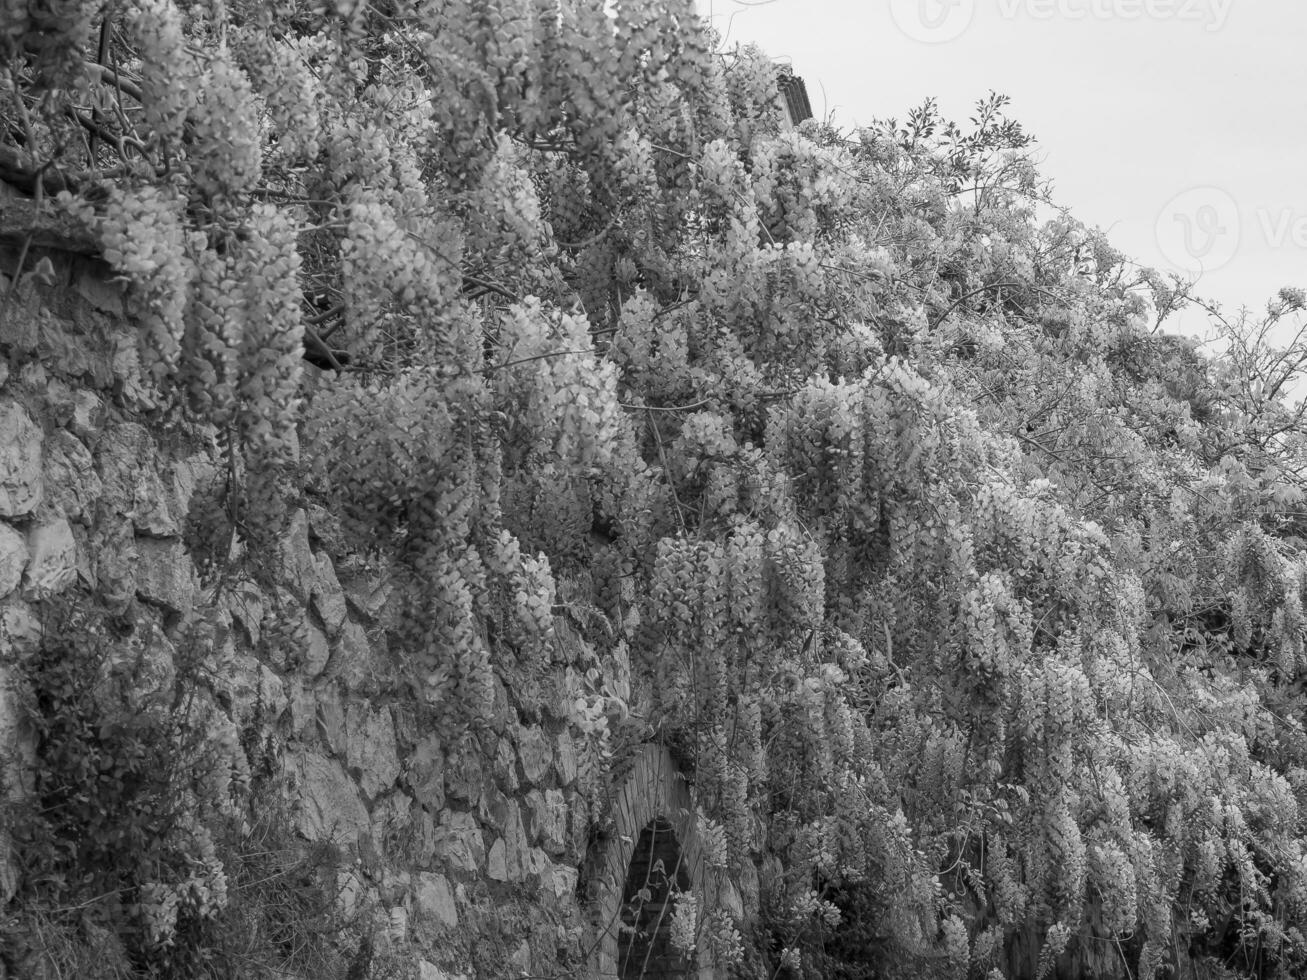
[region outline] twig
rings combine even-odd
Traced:
[[[558,356],[593,354],[593,350],[566,350],[562,351],[552,351],[530,356],[488,367],[483,369],[483,373],[489,375],[504,369],[535,361]]]

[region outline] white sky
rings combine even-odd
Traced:
[[[1164,270],[1201,272],[1199,293],[1220,302],[1228,316],[1245,304],[1258,313],[1282,285],[1307,287],[1307,56],[1307,2],[1300,0],[710,0],[695,0],[729,44],[755,41],[775,60],[789,62],[806,82],[815,115],[831,112],[841,128],[891,116],[900,118],[930,95],[937,97],[944,116],[966,126],[974,102],[992,89],[1012,97],[1009,114],[1038,139],[1042,174],[1053,181],[1055,198],[1087,225],[1105,228],[1113,244],[1140,262]],[[1204,332],[1204,317],[1195,314],[1181,324],[1186,331]]]

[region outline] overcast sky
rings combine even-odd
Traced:
[[[1221,302],[1228,315],[1244,304],[1259,312],[1281,285],[1307,287],[1307,62],[1307,2],[1300,0],[741,0],[696,0],[729,44],[754,41],[805,79],[815,114],[830,112],[843,128],[890,116],[901,117],[929,96],[936,96],[945,115],[965,125],[974,102],[992,89],[1011,96],[1010,114],[1038,139],[1042,174],[1053,180],[1055,199],[1088,225],[1104,227],[1115,246],[1156,269],[1201,273],[1199,292]],[[1202,330],[1203,320],[1189,317],[1185,329]]]

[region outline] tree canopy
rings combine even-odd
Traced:
[[[208,529],[217,565],[233,534],[253,551],[275,539],[293,495],[312,491],[341,513],[356,547],[392,553],[404,586],[393,599],[414,689],[457,728],[481,723],[504,676],[525,706],[564,616],[594,644],[591,678],[625,678],[576,702],[576,718],[612,747],[622,732],[676,746],[729,869],[756,888],[763,916],[754,929],[716,916],[706,934],[753,976],[864,977],[1295,977],[1307,969],[1307,739],[1304,735],[1303,407],[1294,401],[1307,346],[1276,331],[1303,320],[1303,291],[1283,289],[1262,317],[1214,318],[1225,340],[1220,358],[1163,329],[1188,287],[1134,264],[1053,202],[1002,96],[982,97],[967,127],[944,122],[933,103],[852,134],[784,119],[773,62],[753,46],[725,50],[697,21],[690,1],[476,0],[226,0],[0,0],[0,177],[92,228],[104,256],[130,283],[144,381],[132,404],[215,426],[231,462]]]

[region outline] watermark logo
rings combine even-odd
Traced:
[[[969,28],[975,13],[975,0],[890,0],[890,13],[897,27],[906,36],[921,43],[937,44],[950,42],[961,36]]]
[[[1164,206],[1155,224],[1155,236],[1161,254],[1172,266],[1193,274],[1212,271],[1229,263],[1236,256],[1241,240],[1240,211],[1236,201],[1228,192],[1214,187],[1197,187],[1179,193]]]
[[[1201,25],[1206,32],[1222,30],[1228,21],[1234,0],[993,0],[992,8],[1002,20],[1062,21],[1073,22],[1115,20],[1129,22],[1148,20],[1176,22]],[[976,12],[976,0],[890,0],[891,16],[899,30],[906,36],[918,42],[936,44],[957,40],[971,25]]]
[[[1041,21],[1061,20],[1074,21],[1139,21],[1143,20],[1166,21],[1200,24],[1209,32],[1221,30],[1226,24],[1234,0],[996,0],[1000,15],[1006,19],[1013,19],[1022,16]]]

